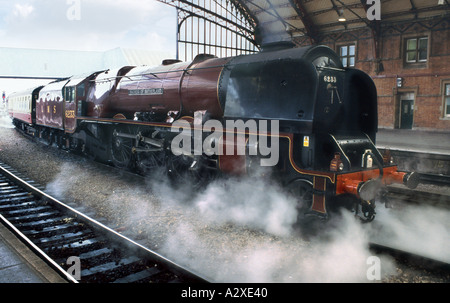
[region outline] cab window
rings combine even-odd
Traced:
[[[75,99],[75,87],[65,87],[64,94],[64,98],[66,101],[67,102],[73,102]]]
[[[85,85],[84,83],[80,85],[79,85],[76,90],[76,94],[80,99],[80,97],[84,97],[85,95]]]

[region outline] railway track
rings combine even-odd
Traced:
[[[435,207],[450,208],[450,197],[449,195],[432,192],[426,191],[415,190],[411,190],[399,187],[389,186],[388,191],[387,198],[392,202],[400,201],[402,203],[413,204],[418,205],[422,205],[426,204]]]
[[[414,270],[425,272],[439,278],[442,281],[446,283],[450,282],[450,264],[442,260],[438,260],[427,257],[417,254],[409,252],[386,245],[378,243],[371,242],[369,245],[369,249],[377,255],[382,254],[386,254],[391,256],[396,260],[397,264],[401,264],[409,267]]]
[[[450,208],[450,194],[449,190],[450,186],[450,176],[437,174],[420,173],[420,183],[425,185],[422,187],[418,187],[417,189],[413,190],[400,186],[392,185],[387,187],[387,198],[390,200],[399,201],[414,204],[427,204],[434,207]],[[431,186],[431,189],[427,188]]]
[[[0,162],[0,220],[36,253],[63,277],[70,282],[93,283],[119,283],[142,282],[157,283],[180,282],[185,283],[208,282],[207,280],[154,252],[70,207],[44,193],[38,186],[31,181],[22,179],[11,171],[10,167]]]
[[[420,182],[423,183],[437,185],[450,186],[450,177],[449,175],[439,174],[423,173],[420,173]]]
[[[437,174],[420,173],[421,184],[425,186],[420,186],[414,190],[409,189],[398,186],[387,186],[387,197],[390,202],[400,208],[407,207],[411,205],[430,206],[437,211],[440,209],[445,211],[450,208],[450,197],[448,189],[450,185],[450,180],[449,176]],[[447,260],[434,259],[433,257],[423,255],[397,248],[393,243],[381,243],[369,243],[369,248],[377,254],[387,254],[393,257],[398,264],[405,266],[407,270],[411,269],[421,273],[425,276],[431,275],[446,283],[450,282],[450,265]],[[409,231],[405,234],[412,234],[415,232]],[[420,246],[417,251],[421,251]]]

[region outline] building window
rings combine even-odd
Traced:
[[[450,118],[450,83],[446,83],[444,86],[444,117],[449,118]]]
[[[354,45],[345,45],[339,47],[339,52],[341,61],[344,67],[354,67],[355,65],[356,51],[356,46]]]
[[[428,56],[428,37],[421,37],[419,38],[412,38],[406,39],[406,62],[409,63],[416,63],[427,62]]]

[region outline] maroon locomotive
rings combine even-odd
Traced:
[[[377,97],[375,85],[369,76],[359,70],[344,68],[335,52],[323,45],[303,48],[281,47],[268,48],[257,54],[227,58],[218,58],[208,55],[199,55],[191,63],[167,59],[158,67],[125,67],[98,72],[53,82],[41,88],[26,92],[31,98],[32,109],[27,117],[20,116],[12,105],[12,115],[16,125],[30,133],[66,149],[77,150],[115,164],[150,174],[158,167],[166,167],[169,174],[176,175],[189,174],[190,179],[209,176],[213,173],[238,174],[251,174],[261,166],[261,159],[267,159],[267,153],[261,153],[260,146],[276,147],[279,155],[270,172],[273,178],[294,192],[307,213],[327,217],[331,209],[350,200],[353,208],[361,210],[363,220],[372,220],[374,216],[374,201],[383,186],[393,183],[402,183],[411,188],[417,186],[418,178],[416,173],[399,172],[388,156],[380,154],[374,144],[377,130]],[[186,150],[186,144],[173,144],[177,136],[186,130],[173,125],[192,125],[188,130],[192,141],[196,141],[194,134],[200,134],[201,141],[210,140],[208,146],[221,152],[194,151],[195,142]],[[212,121],[221,123],[223,136],[212,137],[213,128],[203,128]],[[269,127],[252,141],[251,125],[268,125]],[[227,128],[226,121],[243,121],[245,128],[241,130]],[[245,154],[237,153],[237,136],[243,137]],[[183,153],[174,152],[177,147],[184,149]],[[175,124],[182,121],[186,124]]]

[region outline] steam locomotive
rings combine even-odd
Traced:
[[[384,186],[394,183],[402,183],[414,189],[419,181],[416,173],[398,171],[388,154],[382,155],[375,146],[377,127],[377,90],[370,77],[360,70],[343,67],[337,54],[327,46],[314,46],[299,48],[284,45],[266,46],[257,54],[220,58],[209,55],[198,55],[191,63],[165,59],[158,67],[139,66],[105,70],[58,80],[43,86],[10,95],[8,101],[9,112],[16,127],[31,135],[64,149],[78,151],[112,163],[117,167],[133,169],[148,175],[164,166],[170,176],[186,176],[191,180],[207,179],[216,174],[257,176],[268,175],[281,184],[298,199],[303,214],[327,218],[332,210],[344,205],[357,212],[364,221],[372,221],[375,215],[375,200],[383,191]]]

